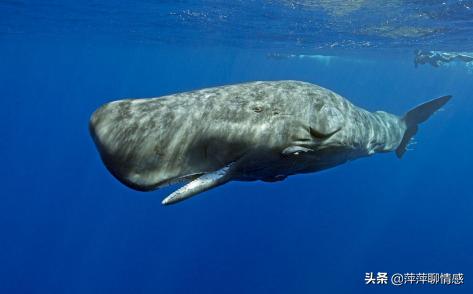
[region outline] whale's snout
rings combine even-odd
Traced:
[[[160,155],[156,152],[155,144],[146,144],[146,139],[152,136],[152,130],[139,124],[143,114],[134,110],[132,100],[120,100],[105,104],[96,110],[91,116],[89,122],[89,131],[98,150],[101,158],[107,169],[121,182],[131,188],[141,191],[151,191],[163,181],[163,176],[159,170]]]

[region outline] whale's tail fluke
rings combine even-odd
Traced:
[[[412,109],[406,113],[403,119],[407,127],[401,142],[395,151],[398,158],[402,158],[411,139],[417,132],[418,128],[418,125],[422,123],[427,120],[430,116],[438,110],[450,100],[452,96],[448,95],[429,101],[418,106]]]

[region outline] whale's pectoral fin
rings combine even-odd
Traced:
[[[300,154],[313,151],[312,149],[307,148],[300,146],[289,146],[282,151],[282,155],[288,156],[289,155],[300,155]]]
[[[177,190],[165,198],[162,202],[163,205],[167,205],[176,203],[184,200],[193,196],[197,194],[208,190],[223,184],[231,180],[232,176],[232,169],[233,163],[232,163],[218,170],[204,174]]]

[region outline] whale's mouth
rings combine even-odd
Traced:
[[[165,180],[154,186],[154,189],[156,189],[179,184],[185,184],[189,182],[194,180],[204,174],[206,173],[204,172],[200,172],[198,173],[194,173],[182,176],[180,176],[172,178]]]
[[[198,178],[207,172],[202,172],[189,174],[182,176],[178,176],[165,179],[155,183],[151,183],[146,180],[142,181],[140,176],[134,177],[129,175],[125,176],[116,174],[114,171],[110,170],[110,171],[120,182],[133,189],[139,191],[144,192],[148,192],[156,190],[162,188],[174,185],[180,185],[178,184],[184,185]]]
[[[191,181],[187,184],[172,193],[165,198],[162,202],[163,205],[168,205],[176,203],[184,200],[203,192],[221,185],[226,183],[232,179],[233,171],[235,163],[233,162],[217,170],[211,172],[205,173]],[[191,175],[192,178],[195,175]],[[187,175],[186,178],[190,178]]]

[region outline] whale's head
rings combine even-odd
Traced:
[[[101,158],[107,169],[121,182],[131,188],[142,191],[152,191],[161,179],[150,170],[155,166],[159,160],[159,156],[147,156],[153,153],[153,149],[146,144],[142,143],[144,138],[150,137],[151,132],[149,128],[139,126],[139,118],[144,116],[139,112],[131,108],[133,104],[132,100],[124,100],[114,101],[106,104],[97,109],[92,115],[89,122],[89,131],[98,150]]]

